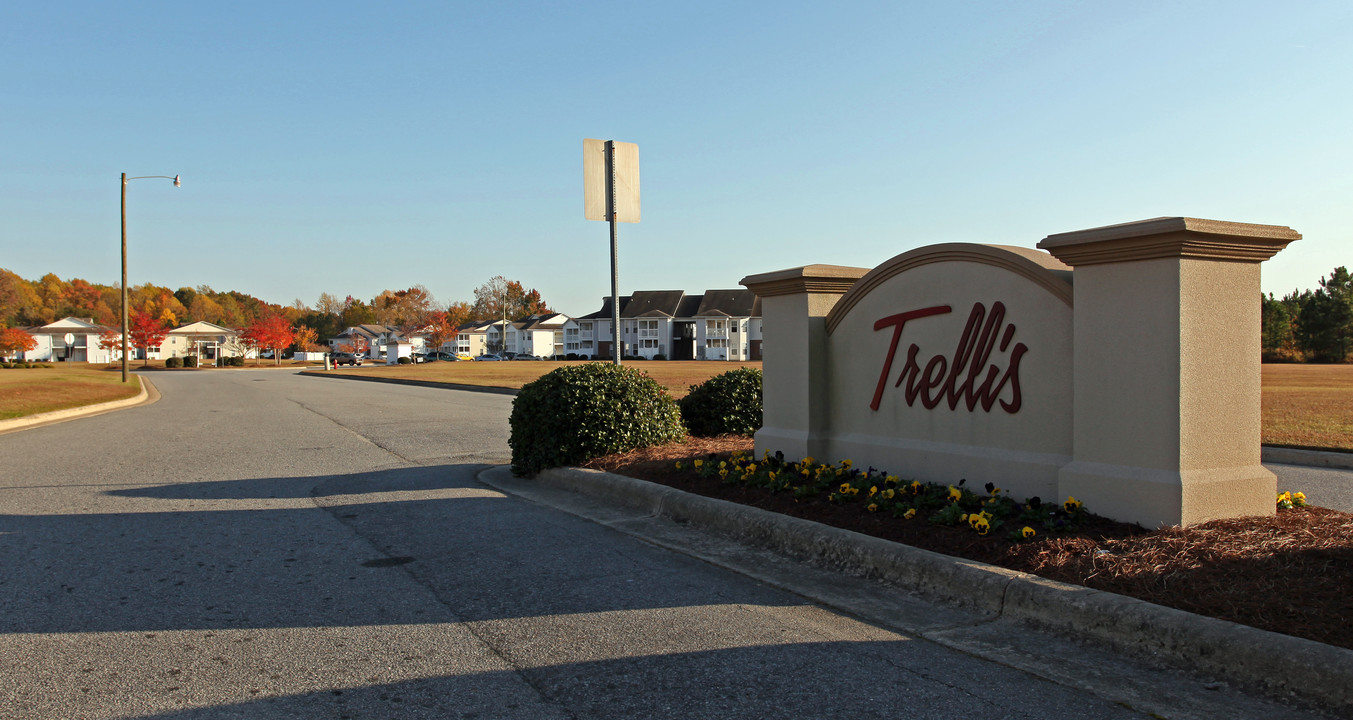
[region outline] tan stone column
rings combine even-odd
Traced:
[[[1260,263],[1302,236],[1289,228],[1175,217],[1156,219],[1049,236],[1037,245],[1074,268],[1074,383],[1073,460],[1058,473],[1061,497],[1074,496],[1091,510],[1151,527],[1195,524],[1218,518],[1275,513],[1276,479],[1260,463]]]
[[[811,265],[746,277],[740,282],[761,298],[763,325],[762,329],[764,420],[762,429],[756,433],[755,446],[757,453],[782,451],[788,459],[797,460],[805,456],[822,457],[822,441],[820,433],[827,420],[826,315],[853,283],[867,273],[867,269],[827,265]]]

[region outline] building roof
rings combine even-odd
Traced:
[[[83,318],[67,317],[42,326],[22,328],[25,332],[35,335],[63,336],[67,333],[82,335],[101,334],[105,332],[121,332],[118,328],[100,325],[94,322],[92,318]]]
[[[611,296],[605,296],[602,300],[603,304],[601,309],[593,313],[583,316],[578,319],[609,319],[612,317],[611,302]],[[619,296],[620,308],[622,316],[630,300],[630,296]]]
[[[758,315],[759,309],[756,295],[750,290],[744,288],[739,290],[710,290],[705,292],[702,301],[694,317],[718,316],[739,317],[752,317]]]
[[[622,307],[621,318],[657,317],[662,316],[669,317],[675,317],[685,292],[678,290],[666,290],[664,291],[637,291],[630,296],[630,301]]]
[[[170,330],[169,333],[179,335],[236,335],[237,331],[206,321],[195,321]]]

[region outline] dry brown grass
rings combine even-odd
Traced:
[[[7,419],[100,403],[135,396],[140,390],[140,380],[132,376],[125,385],[121,382],[120,368],[112,366],[61,363],[50,368],[0,369],[0,419]]]
[[[1265,364],[1263,368],[1263,443],[1268,444],[1348,450],[1353,451],[1353,365],[1297,365]],[[478,386],[517,388],[558,367],[583,361],[543,362],[441,362],[421,365],[344,367],[338,372]],[[625,363],[645,371],[677,398],[687,395],[689,386],[738,367],[761,367],[761,362],[689,362],[633,361]]]
[[[1262,429],[1263,443],[1312,448],[1326,448],[1353,451],[1353,365],[1265,364],[1263,368]]]
[[[463,362],[438,362],[415,365],[364,365],[358,369],[346,365],[335,372],[476,386],[518,388],[561,366],[581,364],[589,361],[539,361]],[[762,368],[761,362],[677,361],[625,361],[624,365],[640,369],[666,388],[673,397],[679,399],[688,393],[690,385],[701,383],[716,375],[742,367]]]

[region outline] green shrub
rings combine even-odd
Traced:
[[[519,475],[527,475],[546,468],[575,464],[594,457],[682,439],[685,435],[676,403],[656,381],[634,368],[599,363],[561,367],[524,386],[514,401],[510,418],[512,459],[512,471]]]
[[[411,363],[410,357],[399,357],[397,360],[397,364],[403,365],[407,365]]]
[[[182,357],[183,367],[188,368],[196,368],[198,364],[198,360],[197,356],[190,356]]]
[[[665,354],[659,353],[654,355],[651,359],[655,361],[665,361],[668,359]]]
[[[702,384],[690,386],[691,391],[680,403],[681,415],[691,434],[699,436],[712,436],[730,433],[751,436],[762,426],[762,371],[754,368],[739,368],[714,377]]]
[[[176,357],[171,357],[165,360],[165,367],[170,369],[174,368],[178,368],[182,366],[182,362],[180,358]]]
[[[244,367],[244,356],[231,356],[225,358],[225,366],[232,367]]]

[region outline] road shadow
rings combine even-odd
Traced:
[[[498,493],[474,480],[480,464],[404,468],[326,477],[286,477],[113,490],[110,495],[141,500],[132,512],[0,516],[0,596],[5,600],[0,633],[41,633],[147,631],[421,624],[718,604],[806,604],[802,600],[678,554],[647,545],[595,523]]]

